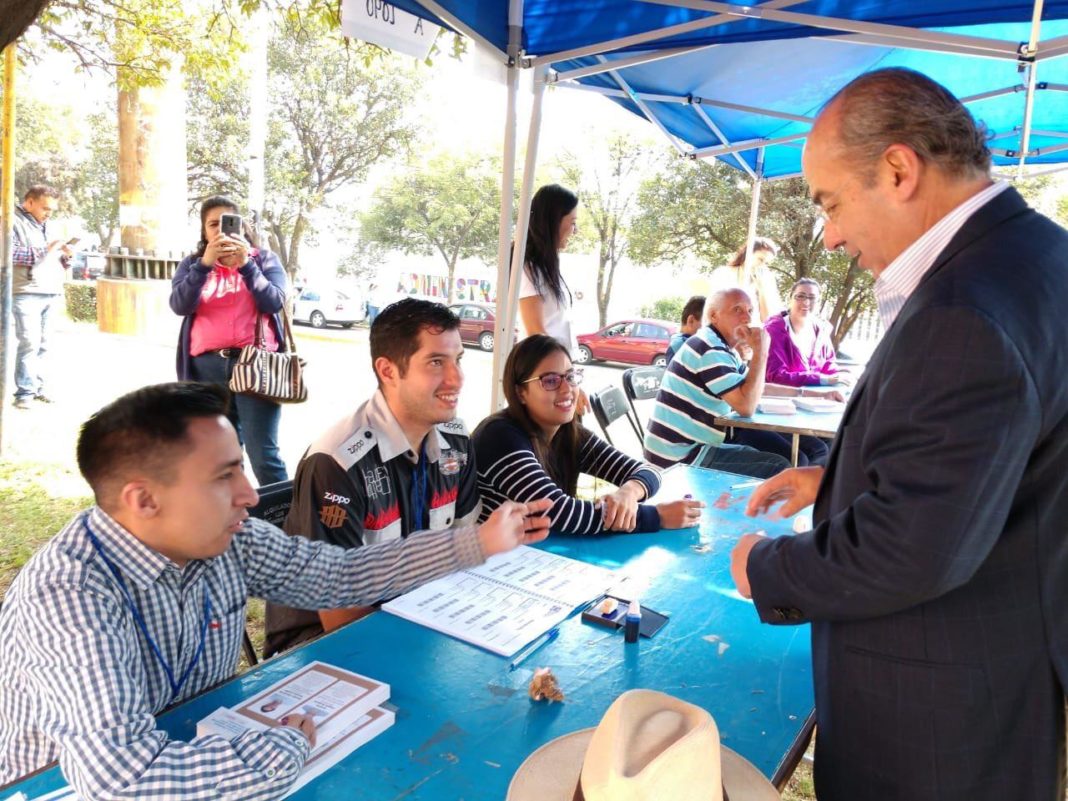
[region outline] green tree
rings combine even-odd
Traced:
[[[577,190],[580,200],[580,244],[592,245],[598,254],[597,299],[600,327],[605,326],[617,267],[627,253],[631,221],[636,206],[635,195],[641,173],[651,154],[648,148],[622,133],[614,133],[605,138],[597,137],[597,151],[584,157],[569,152],[560,162],[566,182]]]
[[[375,164],[407,153],[418,130],[406,114],[417,80],[417,68],[408,60],[390,55],[376,46],[348,42],[320,20],[311,25],[290,20],[279,27],[269,47],[268,141],[266,151],[266,204],[263,224],[272,247],[292,277],[299,271],[301,245],[314,241],[317,232],[312,219],[329,219],[331,234],[348,244],[351,253],[360,250],[359,237],[331,214],[331,194],[361,183]],[[187,96],[189,195],[193,208],[209,196],[223,192],[241,200],[248,195],[247,157],[248,121],[252,113],[246,76],[236,71],[214,86],[203,80],[191,80]],[[355,275],[352,261],[343,266],[346,276]]]
[[[418,131],[408,112],[417,84],[417,72],[410,60],[384,55],[377,46],[348,42],[337,32],[320,25],[288,21],[269,46],[269,126],[267,150],[267,201],[264,215],[274,249],[292,275],[299,268],[301,243],[312,227],[310,217],[336,190],[362,182],[373,165],[406,154]]]
[[[49,104],[22,94],[16,103],[19,126],[17,143],[16,194],[20,197],[31,184],[48,184],[59,191],[59,214],[81,217],[88,229],[96,233],[104,245],[108,244],[118,222],[117,182],[116,178],[117,132],[114,117],[106,112],[96,112],[83,120],[78,119],[71,108]]]
[[[673,158],[665,163],[660,171],[642,184],[638,199],[640,211],[635,220],[631,236],[631,255],[638,264],[670,263],[676,265],[695,264],[707,272],[724,263],[744,241],[748,225],[752,185],[743,175],[721,163]],[[823,286],[824,307],[820,311],[834,327],[833,339],[837,346],[862,314],[874,308],[871,277],[843,254],[826,252],[822,240],[822,225],[817,208],[810,201],[805,183],[800,178],[765,182],[762,187],[757,233],[772,238],[780,247],[780,256],[771,265],[783,296],[795,280],[810,276]]]
[[[117,179],[118,133],[114,114],[98,111],[90,115],[86,121],[90,136],[86,158],[79,164],[70,188],[72,205],[76,213],[84,220],[87,227],[98,235],[102,246],[109,246],[118,227],[118,183]]]
[[[496,257],[500,200],[500,166],[497,160],[471,155],[459,158],[440,154],[422,166],[414,165],[376,192],[372,208],[361,216],[361,232],[367,241],[410,254],[441,257],[447,269],[450,303],[454,298],[455,270],[460,258],[475,257],[490,265]]]

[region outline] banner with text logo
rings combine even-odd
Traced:
[[[341,28],[345,35],[382,46],[391,50],[425,60],[439,31],[439,27],[381,0],[341,0]]]

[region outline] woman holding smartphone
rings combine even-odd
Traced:
[[[582,371],[573,367],[568,349],[551,336],[533,335],[516,344],[505,363],[503,382],[508,408],[487,418],[473,433],[483,520],[505,500],[522,501],[551,499],[551,530],[563,534],[593,534],[617,532],[644,532],[698,526],[702,502],[687,499],[655,504],[641,503],[657,492],[661,479],[656,469],[622,453],[581,425],[575,416]],[[579,500],[575,496],[579,473],[587,473],[617,486],[617,490],[597,502]]]
[[[263,324],[263,347],[271,351],[286,350],[280,314],[286,297],[286,273],[274,253],[255,247],[255,237],[251,227],[237,216],[236,202],[218,195],[204,201],[200,209],[201,235],[196,251],[181,262],[173,278],[170,305],[174,312],[184,317],[180,331],[177,355],[178,379],[227,384],[242,347],[255,342],[257,325]],[[260,486],[288,478],[278,447],[278,427],[281,414],[281,404],[249,395],[234,394],[230,415]],[[223,231],[224,215],[230,232]]]

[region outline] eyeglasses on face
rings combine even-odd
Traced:
[[[799,293],[793,295],[793,299],[799,301],[804,301],[815,302],[818,300],[818,296],[813,294]]]
[[[553,392],[559,389],[563,381],[567,381],[570,386],[575,387],[579,386],[584,378],[582,369],[574,369],[564,373],[548,372],[525,380],[519,383],[524,384],[538,381],[543,389],[549,392]]]

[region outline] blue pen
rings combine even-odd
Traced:
[[[526,659],[546,645],[554,640],[559,634],[559,628],[554,628],[534,640],[522,649],[510,662],[509,670],[513,671]]]

